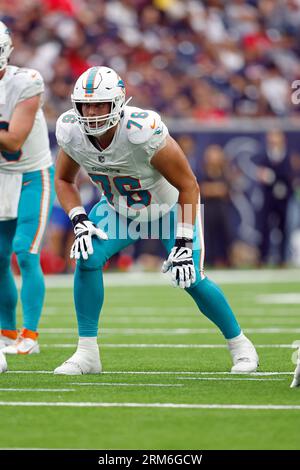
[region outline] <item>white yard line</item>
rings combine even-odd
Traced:
[[[189,317],[172,317],[165,316],[164,318],[152,317],[148,318],[144,316],[136,317],[125,316],[121,317],[108,316],[101,318],[100,328],[107,327],[114,327],[115,324],[119,324],[122,328],[125,325],[129,325],[141,327],[151,325],[166,325],[169,327],[174,325],[179,326],[183,326],[188,325],[192,327],[199,326],[199,321],[204,320],[197,314]],[[295,327],[298,327],[300,323],[300,307],[299,310],[299,314],[292,317],[286,316],[282,312],[281,316],[252,316],[254,317],[239,315],[239,317],[243,318],[243,324],[247,324],[248,327],[256,326],[256,324],[261,324],[266,327],[269,326],[281,326],[281,324],[286,327],[295,324]],[[43,315],[43,328],[53,325],[53,316]],[[74,319],[72,316],[63,318],[64,325],[74,325]],[[57,319],[62,320],[61,316],[57,314]]]
[[[215,409],[222,410],[220,409],[252,410],[295,410],[300,411],[300,405],[276,405],[264,404],[260,405],[244,404],[210,404],[168,403],[144,403],[98,402],[24,402],[4,401],[0,401],[0,406],[10,406],[14,407],[18,406],[23,407],[71,407],[94,408],[137,408],[180,409]]]
[[[115,307],[111,306],[103,309],[101,313],[101,321],[111,321],[113,318],[113,321],[127,322],[139,320],[141,319],[155,322],[159,320],[169,321],[173,319],[177,321],[189,320],[194,321],[195,318],[199,318],[200,312],[195,306],[194,308],[188,307],[142,307]],[[251,308],[238,308],[238,315],[242,317],[259,318],[263,317],[269,319],[283,316],[282,307],[276,304],[272,306],[272,312],[267,312],[264,310],[255,306]],[[76,314],[73,314],[61,307],[44,307],[43,312],[43,318],[52,317],[61,317],[59,318],[74,320]],[[294,308],[294,312],[290,311],[284,311],[284,318],[300,318],[300,309],[295,305],[290,307],[290,310]],[[70,303],[70,307],[73,308],[73,304],[71,299]],[[163,310],[164,317],[160,318]],[[275,307],[278,311],[273,311]]]
[[[217,377],[176,377],[177,379],[182,380],[190,380],[211,381],[283,381],[286,379],[276,378],[252,378],[248,377],[242,378],[237,378],[231,377],[233,378]]]
[[[227,344],[161,344],[151,344],[121,343],[116,344],[112,343],[101,343],[98,345],[102,348],[127,348],[138,348],[153,349],[157,348],[178,349],[228,349]],[[255,348],[266,348],[275,349],[279,348],[288,349],[296,349],[299,347],[295,344],[255,344]],[[61,343],[45,344],[41,343],[42,348],[66,349],[71,348],[76,348],[76,343]]]
[[[256,296],[256,302],[264,304],[275,304],[290,305],[295,304],[299,305],[300,303],[300,292],[295,292],[297,293],[284,293],[268,294],[260,295]]]
[[[300,269],[286,269],[274,270],[262,269],[260,270],[222,270],[208,271],[205,273],[217,283],[226,284],[236,284],[287,283],[294,282],[298,283],[300,278]],[[130,272],[126,273],[104,273],[104,282],[106,287],[115,286],[150,286],[148,285],[158,286],[163,285],[170,286],[171,282],[169,276],[161,274],[160,272],[149,273],[137,272]],[[50,275],[46,276],[46,284],[47,288],[68,288],[73,287],[73,274],[68,275]],[[18,287],[21,285],[19,276],[17,280]]]
[[[283,313],[281,318],[279,317],[251,318],[242,318],[243,325],[247,325],[247,328],[259,327],[259,326],[272,328],[270,327],[290,327],[290,328],[294,325],[295,328],[298,328],[300,323],[300,316],[293,318],[285,318],[284,313]],[[190,325],[192,325],[196,322],[189,322]]]
[[[231,372],[223,371],[208,371],[210,372],[198,371],[105,371],[100,374],[103,375],[112,375],[116,374],[121,375],[229,375],[233,376]],[[289,375],[293,375],[293,371],[281,372],[283,371],[273,372],[257,372],[246,374],[236,374],[234,375],[253,376],[264,376]],[[6,372],[6,374],[53,374],[53,371],[37,370],[30,371],[26,370],[15,370]]]
[[[105,371],[101,374],[112,374],[147,375],[198,375],[228,375],[233,376],[232,372],[224,371],[208,371],[210,372],[198,371],[194,372],[190,371],[183,371],[179,372],[173,371]],[[247,374],[234,374],[234,376],[238,375],[247,376],[266,376],[287,375],[293,375],[293,372],[287,371],[289,372],[283,372],[281,371],[277,372],[271,371],[273,372],[255,372]]]
[[[74,382],[76,383],[71,383],[71,385],[86,386],[124,386],[135,387],[133,386],[142,387],[181,387],[184,385],[182,384],[152,384],[132,383],[120,383],[114,382],[116,383],[104,382],[99,383],[93,382],[86,383],[78,382]]]
[[[0,391],[4,391],[23,392],[66,392],[73,392],[77,390],[70,388],[66,389],[62,388],[56,389],[30,388],[0,388]]]
[[[9,370],[4,374],[29,374],[27,375],[34,374],[52,374],[53,376],[53,371],[37,370],[30,371],[26,370],[17,370],[19,371],[13,370]]]
[[[101,328],[99,331],[101,335],[106,334],[120,334],[124,335],[141,334],[162,334],[169,335],[192,334],[219,334],[219,330],[211,328]],[[268,327],[266,328],[245,328],[242,330],[246,333],[270,334],[285,333],[300,334],[300,328],[294,328]],[[40,328],[40,332],[44,334],[77,334],[77,330],[74,328]]]

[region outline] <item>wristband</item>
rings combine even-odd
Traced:
[[[184,223],[178,223],[177,225],[176,238],[184,238],[193,240],[193,226],[192,224]]]
[[[69,211],[68,215],[71,220],[76,216],[81,214],[85,214],[86,216],[86,212],[83,206],[76,206]]]

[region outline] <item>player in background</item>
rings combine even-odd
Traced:
[[[294,374],[293,380],[291,384],[291,388],[293,388],[300,387],[300,348],[299,348],[297,356],[297,364],[295,369]]]
[[[0,21],[0,224],[0,349],[6,354],[30,354],[39,352],[37,329],[42,310],[45,290],[43,274],[40,265],[40,247],[54,198],[54,170],[50,152],[47,125],[41,108],[44,85],[41,75],[35,70],[8,65],[8,59],[13,49],[10,34],[5,24]],[[16,253],[22,277],[21,298],[23,313],[23,328],[18,335],[16,320],[17,291],[10,265],[10,260],[12,252]]]
[[[204,248],[201,225],[198,184],[185,156],[156,112],[129,106],[125,100],[125,84],[115,71],[106,67],[92,67],[82,74],[77,81],[72,96],[73,109],[63,113],[57,121],[56,136],[60,148],[57,163],[55,180],[57,195],[62,206],[68,214],[74,226],[75,239],[70,255],[77,260],[74,282],[74,295],[79,334],[77,351],[59,367],[55,369],[54,374],[77,375],[81,374],[100,373],[102,369],[97,341],[99,317],[104,298],[102,271],[104,264],[110,257],[135,241],[132,230],[132,224],[151,231],[157,223],[160,228],[160,237],[169,255],[163,266],[163,272],[171,271],[173,285],[183,288],[191,295],[199,308],[221,331],[226,338],[233,362],[232,372],[254,372],[258,365],[258,357],[251,341],[245,337],[228,303],[219,287],[206,277],[203,271]],[[85,168],[93,182],[99,186],[103,193],[101,200],[94,207],[88,217],[83,207],[75,181],[76,176],[81,166]],[[163,231],[163,222],[168,218],[174,221],[167,233]],[[109,227],[115,223],[117,230],[113,234]]]
[[[3,354],[1,350],[0,351],[0,373],[3,373],[7,371],[7,363],[5,355]]]

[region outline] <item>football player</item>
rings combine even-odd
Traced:
[[[37,70],[16,67],[8,64],[9,57],[13,49],[10,34],[5,24],[0,21],[0,327],[0,349],[7,354],[30,354],[39,352],[37,329],[42,309],[45,289],[43,276],[40,264],[40,247],[54,197],[54,172],[50,151],[47,127],[41,107],[41,99],[44,89],[43,79]],[[22,277],[21,299],[23,312],[23,328],[18,335],[16,320],[17,290],[10,267],[10,260],[12,252],[16,253]]]
[[[173,285],[185,289],[194,300],[199,308],[221,331],[227,340],[233,363],[232,372],[254,372],[258,365],[258,357],[252,343],[243,333],[228,303],[219,287],[206,277],[203,270],[204,248],[200,211],[198,183],[180,147],[169,134],[166,126],[156,112],[129,106],[125,98],[125,84],[114,70],[103,66],[90,68],[78,78],[71,98],[74,108],[61,115],[57,122],[56,135],[60,148],[56,168],[56,191],[61,204],[73,223],[75,238],[70,255],[77,260],[74,282],[74,294],[79,333],[79,340],[76,352],[53,372],[57,374],[76,375],[101,372],[101,362],[97,342],[98,322],[104,296],[102,274],[103,266],[110,257],[135,241],[139,233],[152,233],[155,228],[168,253],[168,257],[162,267],[163,272],[171,271]],[[83,207],[75,183],[76,176],[81,166],[85,168],[91,179],[102,191],[102,198],[87,215]]]

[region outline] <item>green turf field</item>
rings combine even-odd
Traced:
[[[136,449],[299,449],[300,389],[289,389],[294,368],[291,358],[294,350],[291,346],[295,340],[300,340],[300,281],[273,284],[262,282],[256,283],[227,284],[223,287],[245,331],[257,345],[261,363],[259,374],[241,376],[229,374],[231,362],[222,337],[215,328],[197,309],[187,294],[167,286],[121,286],[107,287],[105,304],[101,318],[100,344],[104,373],[98,376],[55,376],[50,372],[73,353],[76,342],[76,324],[72,300],[72,289],[48,288],[40,335],[41,354],[23,357],[8,357],[9,372],[0,376],[0,448]]]

